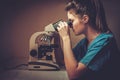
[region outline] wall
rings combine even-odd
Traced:
[[[107,22],[109,27],[114,34],[116,38],[119,49],[120,49],[120,41],[119,43],[120,39],[120,30],[119,32],[120,29],[120,25],[119,27],[120,23],[119,20],[120,22],[120,7],[119,9],[120,5],[119,6],[120,2],[119,0],[102,0],[103,2],[103,4],[105,8]]]
[[[0,63],[2,67],[7,66],[12,64],[13,65],[20,64],[20,61],[23,61],[24,59],[25,63],[28,61],[29,47],[29,40],[32,34],[39,31],[43,31],[45,26],[58,20],[62,18],[63,19],[65,19],[66,18],[64,8],[63,0],[59,1],[51,0],[41,0],[37,1],[31,0],[13,0],[9,1],[10,0],[6,1],[2,1],[1,4],[1,11],[0,15],[2,18],[1,17],[0,30],[0,37],[1,35],[0,42]]]
[[[4,68],[5,66],[12,65],[12,66],[15,65],[22,63],[27,63],[29,51],[29,40],[32,34],[39,31],[43,31],[45,26],[58,20],[61,19],[67,20],[66,13],[64,10],[65,4],[67,0],[37,0],[5,0],[7,1],[2,0],[0,3],[0,43],[0,64],[1,68]],[[110,29],[112,30],[116,37],[119,48],[120,48],[120,43],[119,45],[120,38],[119,25],[120,25],[119,21],[120,21],[119,17],[120,17],[119,3],[120,1],[118,0],[101,0],[104,2],[104,6],[106,11],[106,15]],[[73,39],[72,40],[72,45],[75,46],[79,39],[80,38],[81,40],[81,36],[77,37],[73,37],[74,35],[71,31],[72,35],[71,33]],[[23,62],[20,61],[22,60]]]

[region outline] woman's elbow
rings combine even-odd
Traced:
[[[75,72],[68,73],[69,79],[70,80],[75,80],[79,78],[81,76],[80,73],[78,73],[74,71]]]

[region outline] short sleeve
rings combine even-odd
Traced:
[[[106,34],[100,34],[88,47],[86,54],[80,61],[80,62],[84,64],[90,69],[94,71],[96,71],[100,69],[101,69],[104,64],[110,57],[110,51],[106,48],[110,42],[113,37],[113,35],[112,34],[108,34],[104,33]]]
[[[72,49],[75,57],[78,62],[79,62],[79,59],[80,61],[85,54],[83,53],[86,53],[86,45],[85,47],[86,42],[86,38],[84,38]]]

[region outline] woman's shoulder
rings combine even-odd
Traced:
[[[96,46],[101,46],[105,45],[114,40],[115,40],[113,33],[102,33],[98,35],[91,43],[88,47],[89,48]],[[86,45],[88,42],[87,38],[85,37],[79,41],[76,46],[76,47],[85,46],[86,46]]]
[[[111,33],[103,33],[99,34],[95,39],[94,42],[98,42],[101,41],[99,42],[104,41],[109,41],[114,38],[113,34]]]
[[[113,41],[114,37],[112,33],[102,33],[98,35],[92,42],[89,46],[88,49],[92,48],[93,47],[99,47],[97,46],[101,47],[100,46],[102,47],[106,45],[112,41]]]
[[[102,33],[97,37],[100,38],[113,38],[114,37],[113,33]]]

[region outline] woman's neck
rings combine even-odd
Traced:
[[[90,27],[89,26],[85,33],[85,35],[88,41],[88,45],[101,33],[99,32],[98,32]]]

